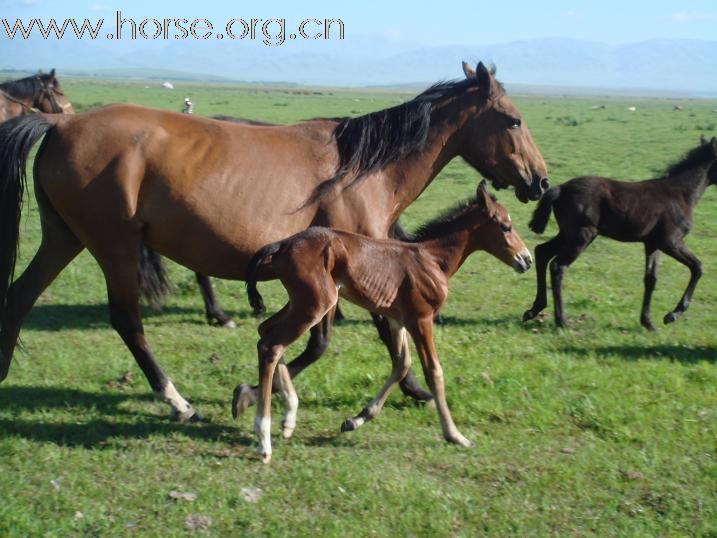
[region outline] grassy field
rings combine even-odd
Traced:
[[[70,265],[39,300],[26,323],[9,377],[0,388],[0,536],[183,536],[203,521],[208,535],[416,536],[535,535],[584,536],[717,536],[717,334],[717,189],[709,189],[698,207],[688,245],[703,262],[705,272],[689,311],[675,324],[649,334],[638,325],[644,261],[642,247],[598,239],[568,272],[564,292],[570,329],[559,331],[552,325],[552,311],[540,322],[522,324],[521,313],[533,303],[535,272],[519,275],[484,254],[473,255],[455,277],[436,342],[446,376],[448,398],[459,429],[476,444],[468,450],[444,444],[435,411],[393,394],[379,419],[352,434],[339,434],[339,425],[372,399],[391,367],[366,313],[346,304],[347,322],[337,328],[325,358],[297,379],[300,404],[298,429],[290,441],[281,440],[275,419],[274,460],[263,466],[253,451],[252,414],[232,422],[229,406],[235,384],[256,381],[256,321],[250,315],[242,283],[215,281],[219,297],[240,326],[233,331],[207,327],[192,273],[171,264],[174,291],[162,315],[145,310],[145,331],[162,365],[179,389],[212,422],[184,426],[167,420],[167,406],[153,399],[143,376],[109,324],[103,279],[97,266],[86,252]],[[622,178],[651,178],[698,141],[699,135],[717,136],[716,102],[679,101],[685,110],[672,110],[677,101],[513,96],[547,161],[554,184],[586,172]],[[315,116],[356,115],[396,104],[407,97],[397,93],[224,86],[183,86],[171,92],[144,83],[65,81],[65,91],[79,111],[110,102],[132,102],[178,110],[186,94],[195,102],[197,115],[221,113],[287,123]],[[462,162],[454,161],[407,211],[404,221],[410,229],[473,193],[480,178]],[[652,307],[655,321],[675,305],[688,280],[688,270],[664,256]],[[32,199],[24,211],[20,268],[28,263],[40,239],[37,205]],[[516,227],[531,247],[544,240],[526,229],[533,205],[521,205],[509,191],[498,198],[511,212]],[[282,288],[273,283],[261,285],[271,312],[283,305]],[[196,494],[195,500],[172,499],[171,492]]]

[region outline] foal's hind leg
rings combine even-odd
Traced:
[[[42,242],[32,261],[22,274],[10,287],[8,291],[6,313],[0,332],[0,382],[6,378],[15,346],[17,341],[22,323],[37,299],[68,263],[80,253],[83,247],[79,241],[60,219],[54,210],[45,210],[42,200],[38,198],[42,214]]]
[[[556,254],[563,244],[563,238],[560,234],[545,243],[539,245],[535,248],[536,270],[537,287],[535,300],[530,309],[524,312],[523,317],[523,321],[527,321],[535,318],[547,305],[547,296],[546,273],[547,267],[549,262]]]
[[[265,463],[269,461],[272,453],[271,442],[271,395],[275,369],[286,348],[320,320],[330,310],[334,309],[338,296],[335,286],[330,289],[323,287],[327,280],[325,275],[311,275],[311,281],[301,281],[290,287],[285,285],[289,294],[290,303],[274,316],[262,324],[259,329],[261,337],[257,345],[259,357],[259,385],[256,414],[254,426],[258,441],[257,449]]]
[[[124,237],[111,243],[109,248],[89,248],[101,266],[107,285],[111,325],[122,339],[134,357],[156,395],[171,407],[171,416],[182,421],[198,421],[203,419],[178,392],[171,381],[166,377],[153,355],[146,341],[139,312],[140,287],[137,272],[141,243],[140,235]]]
[[[550,265],[552,290],[554,302],[554,310],[555,322],[558,327],[566,327],[566,324],[563,311],[562,290],[562,282],[564,274],[570,264],[574,262],[581,252],[593,241],[597,234],[597,230],[593,227],[583,227],[577,231],[575,236],[567,239]]]
[[[342,432],[353,431],[378,415],[383,407],[388,396],[398,382],[406,376],[411,364],[410,347],[408,343],[406,330],[399,324],[393,320],[389,320],[389,325],[391,345],[390,347],[393,351],[392,357],[392,370],[388,379],[372,402],[366,407],[356,416],[343,422],[341,429]]]
[[[200,288],[200,291],[204,302],[206,319],[210,324],[215,321],[221,326],[227,328],[232,329],[236,328],[236,324],[219,306],[209,277],[195,272],[196,279]]]
[[[404,377],[400,380],[399,385],[404,394],[418,401],[430,401],[434,399],[431,393],[421,388],[415,376],[409,367],[408,371]],[[380,338],[386,347],[391,357],[394,357],[398,351],[394,346],[394,342],[391,335],[390,324],[388,319],[377,314],[371,313],[372,320],[378,332]]]
[[[688,285],[683,295],[674,310],[665,315],[664,324],[673,323],[681,314],[687,310],[697,283],[702,274],[701,262],[694,254],[681,242],[675,245],[671,245],[661,248],[664,252],[678,261],[685,265],[690,269],[691,275]]]
[[[280,360],[280,368],[285,368],[292,379],[298,375],[306,368],[320,358],[328,347],[332,330],[335,309],[331,308],[321,320],[310,329],[310,337],[305,349],[299,356],[286,365],[283,356]],[[253,387],[247,384],[240,384],[235,388],[232,407],[232,411],[234,418],[242,414],[247,408],[256,403],[258,386]],[[272,323],[277,323],[278,319],[275,315],[263,322],[261,327],[267,327]],[[275,378],[271,390],[276,393],[283,389]]]
[[[656,330],[650,319],[650,306],[652,294],[656,285],[659,256],[659,251],[653,247],[645,244],[645,250],[646,260],[644,282],[644,295],[642,305],[640,321],[642,326],[649,330]]]

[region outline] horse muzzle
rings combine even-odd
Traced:
[[[516,272],[521,273],[528,271],[532,264],[532,257],[529,251],[526,250],[514,256],[512,266]]]

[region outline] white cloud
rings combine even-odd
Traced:
[[[699,12],[681,11],[671,13],[670,18],[673,22],[682,23],[686,23],[701,22],[713,20],[717,19],[717,14],[713,13]]]

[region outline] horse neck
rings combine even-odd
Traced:
[[[670,190],[677,190],[692,207],[697,204],[709,185],[708,171],[712,163],[706,163],[695,168],[678,174],[675,177],[669,176],[665,178],[666,182],[670,185]]]
[[[452,277],[458,270],[469,256],[479,248],[475,241],[471,240],[477,232],[478,224],[471,227],[460,227],[456,230],[450,233],[421,242],[422,247],[429,252],[437,261],[442,270],[448,278]]]
[[[13,103],[21,105],[29,109],[35,105],[35,101],[37,98],[35,94],[31,95],[17,95],[6,86],[4,85],[0,85],[0,92]]]
[[[447,107],[435,108],[431,113],[429,132],[423,149],[409,155],[386,168],[383,173],[386,178],[384,185],[388,192],[394,194],[392,222],[397,219],[404,209],[420,195],[447,164],[454,158],[459,155],[459,148],[456,135],[464,124],[467,118],[460,118],[456,121],[455,114],[451,115],[444,111]]]

